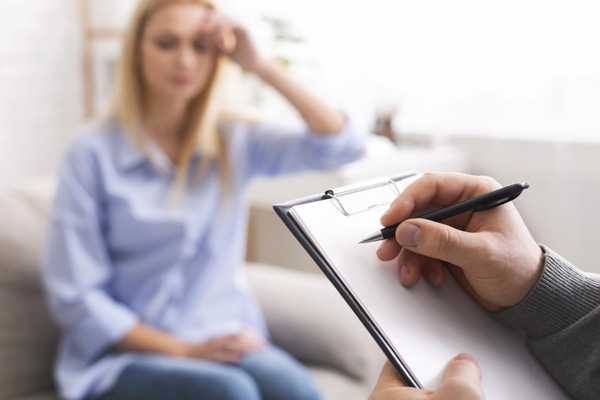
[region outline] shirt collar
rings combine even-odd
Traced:
[[[148,161],[147,157],[137,145],[133,141],[122,129],[120,133],[121,140],[117,144],[118,165],[124,170],[128,170],[138,166]]]
[[[120,168],[125,171],[132,169],[145,163],[149,163],[155,166],[161,172],[171,174],[175,172],[176,167],[158,146],[151,139],[145,139],[144,144],[146,152],[142,151],[137,144],[134,143],[130,136],[121,130],[121,135],[122,139],[118,149],[117,148]],[[199,149],[195,148],[193,155],[194,160],[200,155]]]
[[[146,147],[150,156],[152,164],[162,173],[170,174],[175,173],[176,167],[171,161],[157,145],[150,139],[146,139]]]

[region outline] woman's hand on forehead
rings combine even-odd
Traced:
[[[236,20],[224,14],[216,12],[211,10],[208,19],[208,23],[203,27],[203,31],[209,35],[211,41],[221,53],[226,55],[243,68],[254,73],[260,64],[261,59],[251,39],[251,35],[243,25]]]

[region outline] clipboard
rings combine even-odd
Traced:
[[[334,286],[368,331],[395,368],[406,385],[417,388],[419,385],[407,368],[395,353],[385,338],[357,300],[351,293],[307,235],[297,222],[289,215],[289,211],[295,206],[334,198],[341,203],[341,197],[352,194],[357,191],[379,186],[391,182],[397,182],[417,175],[416,171],[409,171],[391,178],[383,178],[355,185],[350,185],[334,190],[329,190],[322,194],[315,195],[284,203],[273,205],[274,210],[286,226],[315,262],[327,278]],[[342,209],[350,216],[358,211],[349,211],[344,208],[342,202]]]
[[[399,186],[405,186],[419,177],[416,172],[410,171],[390,178],[384,177],[336,189],[328,190],[324,193],[284,203],[274,205],[274,210],[294,236],[308,253],[350,307],[379,346],[407,386],[434,390],[436,387],[425,387],[396,348],[390,337],[381,327],[360,298],[354,294],[353,289],[332,264],[331,259],[311,235],[294,216],[293,207],[307,206],[311,207],[319,203],[328,202],[335,206],[336,211],[331,208],[332,212],[338,212],[346,218],[352,219],[356,214],[375,212],[370,210],[385,205],[375,200],[366,203],[360,208],[351,207],[348,200],[351,196],[370,191],[381,191],[386,187],[393,191],[400,192]],[[558,384],[525,347],[523,334],[521,349],[506,349],[509,354],[521,354],[519,361],[525,360],[526,365],[515,368],[515,372],[512,376],[514,385],[526,385],[528,397],[513,396],[509,397],[504,393],[498,397],[486,392],[487,399],[520,398],[554,400],[573,399],[570,395]],[[518,376],[519,368],[529,374],[534,386],[526,382]],[[459,290],[474,303],[449,273],[447,279],[454,282],[454,286],[451,290]],[[497,382],[483,388],[493,391],[507,382]],[[467,349],[458,351],[444,361],[448,362],[450,358]],[[373,228],[367,228],[362,236],[371,232]],[[536,383],[541,386],[538,394]],[[478,306],[480,314],[484,312],[482,308]],[[499,330],[508,330],[512,328],[504,327]],[[372,258],[377,261],[373,250]],[[398,281],[398,291],[402,287]],[[439,380],[444,376],[442,371]],[[488,382],[494,377],[488,377]],[[485,372],[485,366],[481,365]],[[486,376],[484,371],[484,381]]]

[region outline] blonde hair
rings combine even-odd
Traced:
[[[147,23],[158,10],[170,3],[183,2],[197,4],[215,10],[214,4],[208,0],[141,0],[136,9],[124,37],[120,60],[117,69],[117,77],[114,95],[108,114],[119,124],[137,146],[146,154],[146,130],[144,124],[146,113],[145,89],[139,59],[142,36]],[[217,127],[220,110],[216,94],[220,80],[226,67],[227,61],[223,55],[217,55],[217,59],[208,83],[204,90],[193,99],[188,106],[187,114],[188,118],[182,134],[181,148],[177,163],[179,167],[174,188],[177,193],[183,192],[190,173],[189,164],[195,149],[199,150],[201,160],[195,177],[200,180],[212,164],[217,160],[222,183],[225,183],[228,170],[228,162],[225,149]]]

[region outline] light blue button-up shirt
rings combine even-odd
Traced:
[[[52,213],[50,231],[43,259],[43,280],[52,313],[63,331],[55,371],[61,395],[68,400],[78,400],[90,394],[101,394],[113,385],[121,372],[137,355],[133,353],[116,353],[110,349],[140,322],[165,331],[184,341],[192,343],[251,327],[268,337],[268,333],[259,307],[240,270],[245,254],[247,215],[244,190],[253,175],[270,175],[336,167],[359,158],[365,148],[363,139],[348,122],[338,135],[318,136],[308,131],[294,131],[270,126],[239,123],[224,125],[222,129],[230,166],[228,188],[222,189],[217,170],[213,165],[199,184],[191,187],[183,201],[173,202],[172,189],[176,168],[157,147],[149,144],[149,158],[134,145],[121,129],[104,123],[76,140],[66,154],[60,172],[60,182]],[[197,166],[200,156],[196,155],[191,162],[191,171]]]

